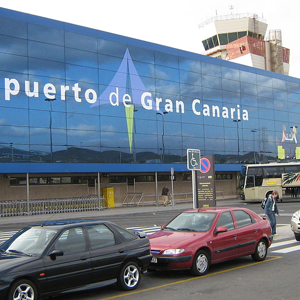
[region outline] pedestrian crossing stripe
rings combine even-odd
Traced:
[[[133,227],[127,228],[127,230],[131,230],[142,231],[146,233],[148,235],[149,235],[155,232],[160,230],[162,228],[158,226],[153,226],[155,227]]]
[[[0,232],[0,236],[1,238],[4,237],[10,237],[19,231],[10,231],[8,232]]]
[[[286,241],[273,243],[270,247],[271,248],[279,247],[287,245],[289,245],[298,243],[300,243],[295,240],[288,240]]]
[[[270,249],[286,246],[288,245],[289,246],[296,244],[299,244],[296,246],[288,247],[281,249],[277,250],[273,250],[270,252],[275,253],[277,253],[284,254],[300,250],[300,247],[299,242],[298,242],[295,240],[287,240],[285,241],[273,243],[270,247]]]
[[[295,246],[286,248],[279,250],[272,251],[272,253],[279,253],[284,254],[296,251],[299,251],[300,249],[300,244],[299,246]]]

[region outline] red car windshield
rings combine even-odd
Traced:
[[[174,219],[168,224],[166,226],[163,230],[181,231],[204,232],[209,231],[215,219],[217,214],[216,213],[202,212],[183,212]]]

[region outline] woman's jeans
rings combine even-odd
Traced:
[[[267,214],[269,219],[272,231],[272,235],[275,234],[276,234],[276,217],[274,212],[269,213]]]

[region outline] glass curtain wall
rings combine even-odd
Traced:
[[[244,163],[285,159],[298,159],[297,129],[300,118],[299,98],[300,94],[300,81],[284,76],[273,77],[273,73],[248,68],[214,59],[173,49],[155,46],[121,37],[110,40],[100,32],[89,35],[33,23],[0,17],[0,162],[127,163],[186,163],[186,148],[201,149],[201,155],[215,155],[216,163]]]

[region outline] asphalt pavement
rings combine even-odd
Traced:
[[[101,219],[102,215],[104,217],[119,215],[125,215],[154,212],[172,210],[184,210],[192,208],[193,204],[191,203],[180,203],[182,204],[170,205],[166,206],[162,205],[156,206],[158,205],[131,206],[127,206],[111,208],[104,208],[99,210],[71,212],[51,214],[40,214],[32,215],[16,216],[0,217],[0,225],[17,224],[26,222],[27,224],[28,221],[33,223],[41,221],[45,221],[49,219],[54,220],[76,219],[87,218],[91,218]]]
[[[49,220],[55,220],[78,219],[84,218],[85,219],[101,219],[101,217],[106,217],[120,215],[133,215],[152,212],[161,212],[171,210],[181,211],[192,208],[193,204],[190,202],[188,203],[178,203],[174,205],[170,205],[166,206],[162,205],[127,206],[111,208],[104,208],[100,210],[71,212],[51,214],[42,214],[19,216],[0,217],[0,229],[2,224],[3,225],[17,224],[43,222]],[[290,226],[277,226],[277,230],[278,236],[274,236],[274,240],[285,238],[293,238],[293,235],[291,231]],[[240,207],[245,204],[241,200],[237,199],[230,199],[226,200],[216,200],[216,206],[238,206]]]

